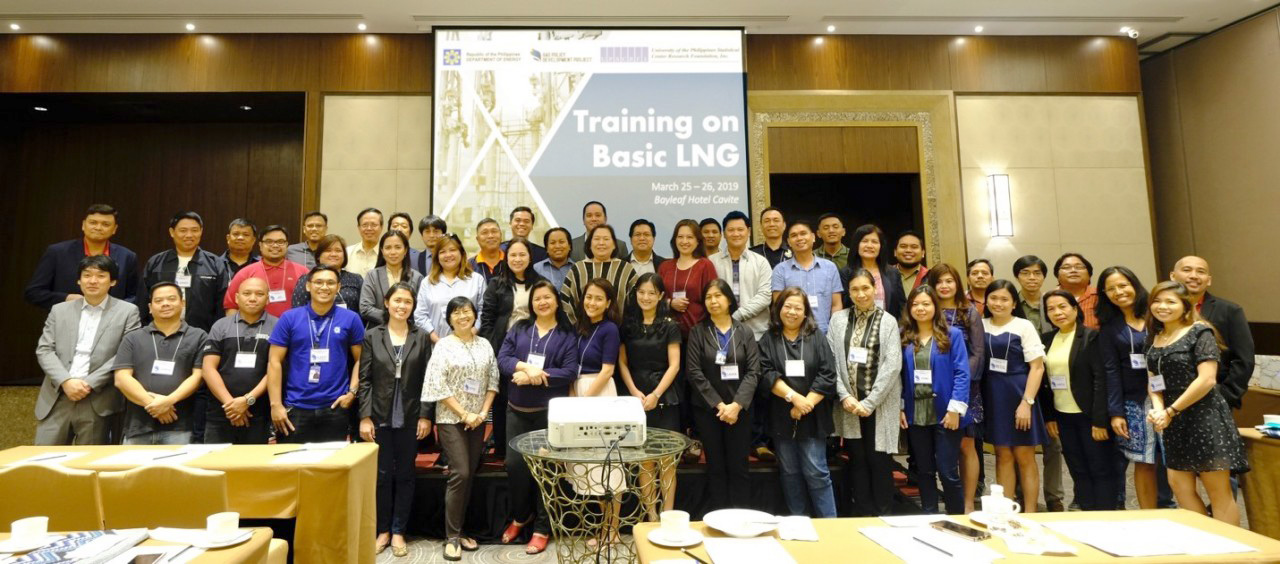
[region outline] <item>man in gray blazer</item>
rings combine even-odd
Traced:
[[[54,305],[48,316],[36,349],[36,356],[45,376],[35,407],[37,423],[35,445],[106,444],[108,437],[108,417],[122,409],[122,397],[115,387],[112,369],[119,344],[126,333],[140,327],[139,311],[135,305],[107,295],[111,288],[117,284],[120,273],[114,260],[105,254],[84,257],[78,264],[79,286],[84,299]]]

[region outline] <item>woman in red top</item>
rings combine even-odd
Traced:
[[[676,259],[664,261],[656,271],[669,291],[669,304],[683,336],[687,338],[690,329],[707,316],[703,302],[702,290],[709,281],[718,278],[713,264],[706,258],[703,239],[698,224],[690,219],[683,219],[676,224],[671,242],[672,252]]]

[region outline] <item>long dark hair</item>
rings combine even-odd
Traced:
[[[391,285],[385,293],[383,297],[382,320],[383,325],[389,324],[390,315],[389,308],[385,306],[397,290],[407,290],[414,301],[407,322],[410,327],[414,327],[414,317],[411,312],[416,309],[417,303],[417,289],[410,284],[405,282],[398,282]]]
[[[989,299],[992,293],[999,290],[1007,291],[1011,296],[1013,304],[1011,312],[1012,316],[1016,317],[1025,318],[1025,314],[1021,310],[1019,306],[1020,298],[1017,287],[1013,282],[1005,279],[996,279],[988,286],[984,296],[984,310],[983,314],[984,318],[991,318],[992,314],[988,305]]]
[[[902,345],[914,344],[919,345],[917,341],[919,334],[917,322],[911,315],[912,305],[917,297],[922,294],[927,295],[933,303],[935,310],[931,325],[934,339],[938,352],[947,353],[951,345],[949,331],[950,329],[939,305],[939,299],[933,287],[927,284],[920,284],[907,295],[906,304],[906,309],[901,320],[901,333]]]
[[[557,328],[566,331],[574,331],[574,326],[569,322],[560,293],[551,282],[545,279],[539,279],[530,286],[527,304],[529,312],[529,317],[519,321],[513,326],[513,330],[517,329],[524,330],[532,326],[536,321],[537,317],[533,305],[535,292],[540,289],[546,289],[553,295],[556,302],[556,310],[555,315]]]
[[[730,316],[738,310],[738,301],[728,282],[719,278],[715,278],[708,281],[702,289],[702,295],[705,300],[708,290],[715,286],[729,301],[729,307],[727,312]],[[711,317],[709,313],[706,317],[706,322],[711,323]]]
[[[1147,317],[1149,294],[1136,274],[1129,268],[1117,265],[1105,268],[1099,275],[1096,286],[1096,291],[1099,297],[1095,307],[1095,313],[1100,325],[1105,325],[1117,319],[1123,322],[1125,318],[1122,309],[1112,302],[1110,298],[1106,293],[1106,280],[1114,274],[1119,274],[1127,279],[1134,291],[1133,315],[1140,319]]]
[[[1151,346],[1154,342],[1155,336],[1164,329],[1164,323],[1155,318],[1151,310],[1151,306],[1160,294],[1166,292],[1173,292],[1184,308],[1183,319],[1187,324],[1202,323],[1211,329],[1217,343],[1219,350],[1227,350],[1218,330],[1208,321],[1202,318],[1194,306],[1189,290],[1180,282],[1169,280],[1155,285],[1150,292],[1146,322],[1147,332],[1146,345]]]
[[[769,331],[779,336],[783,334],[783,324],[781,320],[781,311],[786,300],[791,297],[798,296],[803,300],[804,316],[799,332],[800,336],[808,336],[817,331],[817,326],[806,294],[801,287],[791,286],[782,290],[774,301],[770,309],[770,320]]]
[[[409,263],[410,245],[407,236],[396,230],[389,230],[381,236],[378,245],[378,255],[375,267],[385,267],[387,263],[385,256],[381,251],[386,241],[390,238],[396,237],[400,239],[405,248],[400,267],[400,273],[399,278],[396,282],[398,283],[407,281],[410,275],[409,271],[411,268]]]
[[[513,287],[519,283],[530,284],[544,278],[534,270],[530,243],[524,237],[513,237],[508,243],[507,251],[495,274],[494,279],[490,282],[507,287]],[[516,244],[523,246],[530,254],[530,260],[523,273],[524,278],[523,282],[517,280],[509,264],[510,250]]]
[[[673,259],[678,259],[681,255],[676,243],[677,236],[681,227],[688,227],[692,232],[696,241],[696,247],[691,253],[694,258],[706,258],[706,252],[704,246],[704,240],[698,223],[691,219],[682,219],[676,223],[671,236],[670,243],[673,255]]]
[[[608,231],[615,248],[605,260],[611,259],[618,250],[618,244],[615,232],[611,225],[605,223],[592,228],[588,232],[584,238],[583,247],[585,258],[584,260],[594,260],[594,255],[592,247],[592,242],[595,232],[599,230],[604,229]]]
[[[878,269],[884,271],[888,265],[888,256],[885,235],[882,229],[878,226],[874,224],[864,224],[855,229],[851,238],[850,238],[852,254],[857,257],[857,267],[862,267],[861,256],[858,252],[858,248],[865,237],[872,234],[876,235],[880,242],[880,250],[875,261]]]
[[[645,284],[651,284],[658,293],[666,295],[665,286],[661,277],[655,273],[649,272],[641,275],[637,280],[631,292],[627,295],[623,310],[623,322],[624,332],[629,334],[633,332],[637,333],[643,328],[644,320],[643,311],[639,305],[636,296],[640,287]],[[670,319],[670,310],[666,300],[660,298],[656,307],[654,322],[655,326],[660,320]]]
[[[603,320],[612,321],[616,326],[620,322],[618,310],[617,293],[612,284],[605,278],[594,278],[584,285],[578,300],[574,305],[577,323],[577,329],[580,334],[587,335],[591,330],[593,324],[585,310],[584,303],[587,291],[593,287],[600,289],[605,294],[608,304],[603,313]]]
[[[959,326],[967,326],[970,304],[966,295],[964,283],[965,280],[954,267],[946,263],[940,263],[928,271],[924,283],[934,287],[935,291],[939,280],[945,275],[950,275],[953,279],[957,289],[953,298],[956,308],[955,324]]]

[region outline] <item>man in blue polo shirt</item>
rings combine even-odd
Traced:
[[[825,333],[833,313],[842,309],[841,290],[841,280],[838,269],[831,261],[815,256],[813,250],[816,238],[814,228],[808,220],[795,220],[787,230],[788,243],[793,254],[792,258],[782,261],[773,270],[771,287],[774,301],[786,287],[796,286],[804,290],[808,298],[810,308],[820,329]]]
[[[289,310],[280,317],[269,338],[270,348],[267,376],[272,421],[279,441],[296,443],[342,441],[347,439],[350,409],[358,386],[358,373],[364,330],[359,315],[347,309],[333,306],[339,287],[340,273],[335,267],[320,265],[311,270],[306,286],[311,298],[310,305]]]

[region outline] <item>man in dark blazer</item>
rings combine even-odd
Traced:
[[[82,223],[83,237],[49,245],[41,258],[24,292],[26,302],[49,311],[56,304],[83,298],[79,286],[79,263],[85,256],[104,255],[111,257],[119,270],[121,282],[110,287],[110,295],[118,299],[136,304],[137,270],[135,253],[127,248],[109,241],[116,232],[118,212],[112,206],[104,204],[89,205]]]
[[[589,201],[583,207],[583,220],[584,230],[583,235],[571,239],[571,249],[570,260],[577,262],[587,258],[585,243],[586,238],[594,227],[608,223],[607,212],[603,204],[597,201]],[[625,242],[615,238],[615,250],[612,257],[625,260],[629,253],[629,249]]]
[[[626,262],[630,263],[638,275],[651,272],[656,273],[660,265],[667,259],[654,252],[654,247],[656,231],[653,223],[646,219],[641,218],[634,221],[630,226],[629,235],[634,250],[627,255]]]
[[[1218,365],[1217,388],[1233,409],[1239,409],[1253,373],[1255,346],[1243,309],[1235,303],[1207,293],[1213,279],[1207,261],[1199,256],[1186,256],[1176,262],[1169,278],[1186,286],[1202,318],[1212,324],[1217,330],[1227,348],[1223,353]]]
[[[122,409],[124,399],[114,386],[113,368],[117,350],[125,334],[140,327],[137,306],[108,295],[109,290],[118,285],[120,278],[114,259],[103,255],[83,257],[78,266],[78,284],[82,299],[55,304],[50,311],[36,349],[37,360],[45,376],[35,406],[37,424],[35,445],[106,444],[110,427],[108,418]]]

